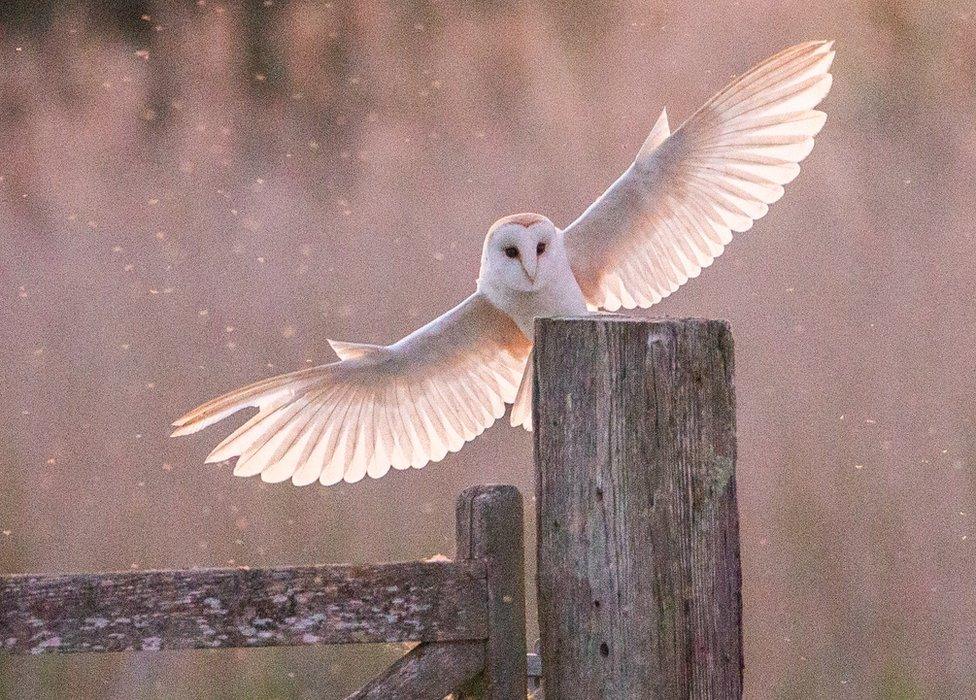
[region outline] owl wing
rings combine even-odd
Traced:
[[[813,109],[826,95],[831,85],[832,42],[810,42],[788,48],[735,79],[671,134],[663,112],[631,167],[565,231],[565,240],[574,273],[590,307],[608,309],[650,307],[711,264],[732,238],[732,232],[747,231],[784,192],[783,186],[797,176],[800,162],[808,155],[827,115]]]
[[[207,463],[239,457],[233,473],[239,476],[261,475],[262,481],[277,482],[291,479],[294,484],[355,482],[367,475],[377,479],[391,469],[419,468],[461,448],[504,414],[505,404],[513,402],[531,345],[512,319],[479,294],[474,294],[455,308],[389,347],[333,342],[341,361],[262,380],[207,402],[174,422],[174,436],[194,433],[242,409],[255,406],[259,412],[218,445],[207,458]]]

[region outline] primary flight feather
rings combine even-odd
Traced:
[[[237,457],[235,476],[260,476],[266,482],[292,481],[296,485],[355,482],[367,475],[377,478],[393,469],[418,468],[456,451],[495,422],[512,402],[511,423],[531,429],[531,337],[535,317],[584,313],[589,309],[647,308],[667,296],[720,255],[735,233],[748,230],[783,193],[783,185],[795,178],[827,116],[813,108],[826,96],[831,84],[832,42],[809,42],[783,50],[730,83],[672,133],[664,111],[628,169],[578,219],[562,230],[541,214],[519,214],[499,219],[486,234],[476,292],[440,317],[390,346],[330,341],[340,361],[262,380],[207,402],[175,421],[174,436],[194,433],[244,408],[257,407],[259,412],[219,444],[207,458],[208,463]]]

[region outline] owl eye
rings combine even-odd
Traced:
[[[504,248],[504,252],[507,257],[513,259],[518,257],[519,253],[517,247],[513,246],[509,246]]]
[[[537,256],[541,255],[545,252],[546,248],[546,244],[543,242],[539,242],[537,245],[536,250]]]

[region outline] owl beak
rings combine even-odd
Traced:
[[[538,263],[538,259],[534,258],[530,261],[525,260],[524,255],[520,259],[522,262],[522,266],[525,273],[531,284],[535,285],[535,280],[537,272]]]

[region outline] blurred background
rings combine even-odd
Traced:
[[[501,422],[463,451],[425,469],[333,488],[275,486],[234,478],[228,464],[202,465],[203,458],[230,425],[178,440],[167,438],[170,420],[205,399],[251,380],[333,358],[325,338],[388,343],[452,306],[472,291],[486,227],[503,214],[532,209],[566,226],[626,167],[665,104],[675,126],[735,74],[793,42],[836,38],[835,81],[818,145],[782,201],[706,272],[646,314],[730,318],[736,339],[747,696],[751,698],[976,697],[976,455],[973,249],[976,239],[976,10],[969,0],[505,2],[382,2],[290,0],[147,2],[6,0],[0,9],[0,572],[51,572],[412,559],[453,552],[453,497],[469,483],[509,482],[532,494],[531,437]],[[403,652],[392,646],[0,659],[0,696],[15,698],[333,698],[351,691]]]

